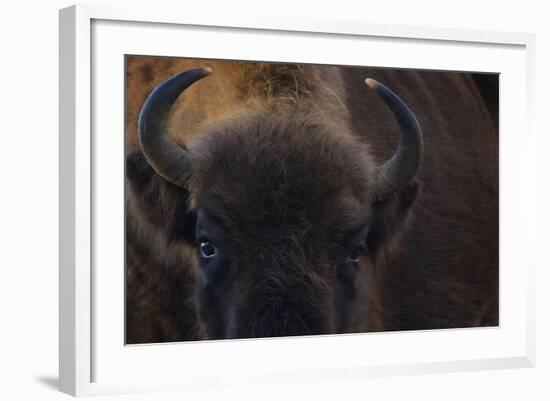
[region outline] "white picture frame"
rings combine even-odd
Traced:
[[[113,8],[105,6],[79,5],[60,10],[60,390],[74,396],[174,389],[192,389],[278,381],[324,380],[348,377],[359,379],[372,376],[535,366],[534,312],[534,256],[529,257],[535,231],[535,134],[532,127],[534,104],[534,34],[490,32],[344,22],[243,17],[239,20],[221,20],[199,15],[184,15],[180,11],[150,8]],[[239,45],[238,40],[246,41],[254,35],[261,35],[263,41],[296,40],[328,43],[336,37],[342,43],[384,40],[384,45],[398,45],[403,41],[416,48],[435,46],[439,52],[464,53],[467,59],[461,66],[450,56],[435,63],[428,58],[403,61],[403,53],[387,54],[377,65],[411,68],[456,69],[500,72],[507,83],[501,90],[501,192],[502,212],[501,244],[511,240],[510,226],[521,228],[523,237],[512,250],[501,250],[501,261],[504,265],[501,283],[501,326],[497,328],[339,336],[302,339],[250,340],[196,343],[192,345],[172,344],[125,348],[121,337],[115,351],[104,344],[115,344],[104,326],[120,317],[120,308],[113,308],[113,314],[103,313],[106,301],[120,299],[122,272],[111,281],[95,270],[107,260],[121,268],[119,254],[98,251],[97,246],[108,234],[105,223],[122,225],[121,204],[111,209],[114,214],[105,214],[102,197],[115,184],[122,191],[122,129],[112,144],[94,136],[103,123],[102,104],[108,104],[109,109],[120,110],[120,74],[112,80],[102,72],[103,64],[126,52],[197,57],[279,60],[249,46]],[[214,38],[232,37],[236,43],[231,49],[223,48],[212,38],[204,49],[187,48],[182,55],[173,53],[174,42],[163,40],[171,35],[194,35],[198,31]],[[400,358],[389,356],[386,348],[415,344],[412,348],[421,349],[426,343],[443,345],[450,340],[459,342],[453,354],[421,358],[412,353]],[[309,55],[302,46],[295,54],[284,56],[285,60],[326,62],[331,60],[366,65],[359,55],[321,55],[314,45]],[[140,369],[138,360],[149,366],[172,366],[177,352],[185,352],[191,362],[177,376]],[[315,355],[320,348],[328,349],[328,357],[305,363],[295,360],[291,369],[275,357],[286,349],[290,355]],[[348,344],[367,349],[369,345],[382,351],[369,361],[353,356],[335,357]],[[245,367],[259,351],[271,356],[272,367]],[[207,374],[198,362],[198,357],[215,358],[220,355],[218,370]],[[101,168],[113,170],[114,181],[101,180]],[[484,64],[482,53],[494,51],[493,64]],[[231,358],[243,360],[241,368],[223,363]],[[280,44],[269,48],[278,53],[293,50]],[[523,191],[508,191],[515,184],[520,185]],[[98,285],[105,294],[97,299]],[[112,240],[121,247],[120,235]],[[215,56],[208,52],[208,46],[216,51]],[[518,216],[508,215],[513,207]],[[463,353],[469,344],[471,353]]]

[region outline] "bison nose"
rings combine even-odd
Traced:
[[[269,297],[264,296],[263,301],[259,301],[253,311],[238,324],[237,323],[238,336],[242,338],[247,337],[269,337],[326,334],[330,332],[327,315],[319,305],[311,305],[307,303],[293,303],[282,297],[274,299]]]

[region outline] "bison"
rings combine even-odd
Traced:
[[[377,331],[489,326],[498,324],[498,135],[494,110],[472,74],[334,66],[241,62],[126,56],[126,205],[127,343],[347,333]]]

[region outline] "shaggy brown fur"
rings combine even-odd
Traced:
[[[350,67],[302,66],[143,57],[135,56],[126,59],[127,213],[127,342],[135,343],[214,338],[461,327],[498,324],[498,138],[486,106],[470,74],[382,70]],[[136,139],[137,116],[146,96],[156,85],[173,74],[198,66],[212,66],[213,74],[185,91],[173,108],[170,125],[176,139],[188,146],[193,159],[193,178],[188,188],[178,188],[156,175],[139,150]],[[414,111],[424,132],[425,151],[418,177],[399,193],[382,202],[373,203],[372,179],[376,165],[389,158],[397,146],[398,130],[395,120],[382,101],[362,83],[368,75],[393,89]],[[202,227],[217,233],[222,260],[216,266],[200,265],[193,243]],[[366,235],[366,249],[357,268],[345,262],[350,243]]]

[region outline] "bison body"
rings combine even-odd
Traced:
[[[127,343],[136,343],[223,338],[235,338],[482,326],[498,324],[498,138],[494,113],[471,74],[326,66],[229,62],[131,56],[126,58],[126,76]],[[367,76],[386,85],[411,108],[423,133],[415,151],[422,160],[403,162],[401,169],[413,171],[388,184],[378,176],[400,150],[404,148],[403,128],[416,121],[403,119],[363,83]],[[180,96],[162,117],[162,107],[146,99],[154,88],[171,76],[198,67],[211,67],[211,74],[201,70]],[[158,142],[155,129],[169,131],[169,141]],[[164,155],[174,161],[164,165]]]

